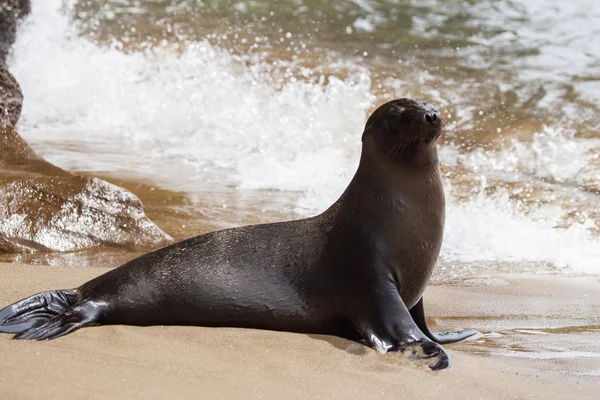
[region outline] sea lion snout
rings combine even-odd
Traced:
[[[425,121],[431,124],[435,123],[438,121],[439,117],[437,113],[435,112],[426,112],[424,116]]]
[[[436,108],[431,104],[427,102],[419,102],[421,106],[420,108],[424,108],[425,113],[424,114],[423,118],[427,123],[432,124],[440,123],[441,122],[441,118]]]

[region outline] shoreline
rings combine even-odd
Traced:
[[[37,398],[64,398],[65,394],[88,398],[146,398],[150,397],[205,398],[317,398],[396,398],[401,395],[410,398],[433,396],[447,398],[526,398],[543,396],[550,399],[596,398],[600,375],[600,281],[597,277],[523,276],[497,276],[507,285],[487,286],[438,285],[427,288],[425,306],[433,330],[478,329],[483,333],[473,340],[445,346],[454,363],[449,371],[433,372],[406,359],[399,352],[381,355],[362,345],[338,337],[242,329],[169,326],[137,327],[116,325],[82,329],[64,338],[46,342],[12,341],[9,335],[0,335],[0,351],[3,355],[0,371],[0,397],[14,399]],[[106,268],[54,267],[0,263],[0,305],[5,306],[19,299],[44,290],[74,287],[110,269]],[[34,375],[37,385],[25,385]]]

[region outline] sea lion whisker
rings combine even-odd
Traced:
[[[400,145],[397,146],[397,149],[394,155],[394,159],[395,158],[399,155],[402,155],[405,151],[406,150],[405,146],[404,146],[400,144]]]
[[[400,144],[398,144],[394,146],[392,150],[393,150],[391,156],[387,158],[390,158],[394,159],[396,158],[398,154],[401,150],[402,145]]]
[[[387,154],[386,157],[387,158],[393,158],[393,156],[394,152],[398,145],[399,144],[395,144],[390,150]]]

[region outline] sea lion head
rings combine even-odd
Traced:
[[[435,151],[435,145],[442,133],[444,126],[443,121],[436,109],[429,103],[416,101],[408,98],[402,98],[387,102],[375,110],[367,121],[362,137],[363,144],[372,140],[372,145],[383,155],[389,158],[410,158],[424,152]]]

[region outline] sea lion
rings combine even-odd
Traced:
[[[445,203],[436,145],[443,129],[442,120],[433,106],[405,98],[391,101],[378,108],[368,119],[362,137],[362,152],[357,172],[342,196],[328,209],[318,216],[300,220],[240,227],[201,235],[141,256],[74,289],[44,292],[20,301],[0,311],[0,332],[16,333],[15,339],[54,339],[85,326],[110,324],[226,326],[336,335],[360,341],[382,352],[403,351],[418,359],[427,359],[432,370],[450,367],[450,359],[439,343],[455,342],[473,335],[475,331],[448,333],[439,337],[431,333],[424,318],[422,296],[441,248],[445,215]]]

